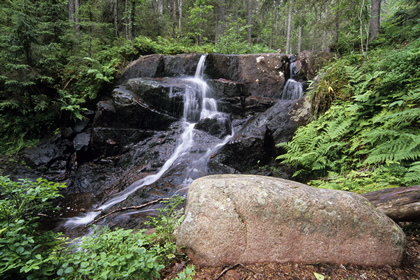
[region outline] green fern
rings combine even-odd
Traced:
[[[407,109],[403,111],[388,114],[377,119],[376,122],[386,124],[386,126],[395,128],[398,127],[410,126],[414,124],[420,124],[420,108],[410,108],[412,109]]]
[[[408,184],[420,184],[420,161],[415,161],[417,162],[413,162],[410,166],[407,173],[405,174],[404,179]]]
[[[370,154],[365,161],[366,164],[372,164],[383,163],[389,161],[395,161],[399,162],[404,161],[411,161],[420,158],[420,135],[416,135],[408,133],[400,133],[397,138],[392,138],[382,143],[372,150]],[[395,131],[388,130],[390,133],[395,135]]]

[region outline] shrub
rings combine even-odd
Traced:
[[[49,231],[47,232],[38,230],[38,224],[39,214],[53,209],[49,200],[59,197],[58,189],[64,187],[64,185],[47,181],[43,179],[37,179],[36,181],[22,180],[15,182],[8,177],[0,176],[0,183],[1,196],[0,205],[0,274],[3,279],[44,279],[48,276],[52,275],[55,269],[51,256],[51,252],[57,248],[63,241],[58,239],[59,235]]]
[[[151,245],[146,235],[142,231],[137,231],[120,229],[112,231],[106,227],[100,229],[96,229],[92,235],[83,237],[72,246],[64,250],[58,255],[61,265],[57,271],[57,275],[62,279],[155,279],[160,277],[158,271],[165,267],[157,262],[157,249]]]

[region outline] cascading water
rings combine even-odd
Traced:
[[[182,122],[183,130],[179,143],[170,157],[164,164],[156,174],[150,175],[133,183],[125,189],[106,201],[101,205],[95,207],[95,209],[80,216],[67,219],[64,224],[64,228],[70,229],[85,225],[91,222],[103,211],[125,200],[132,194],[143,187],[154,183],[162,177],[177,161],[181,161],[185,158],[188,158],[190,162],[183,175],[185,184],[188,185],[192,180],[206,174],[204,170],[209,156],[217,149],[224,145],[232,136],[228,136],[221,140],[214,143],[203,155],[195,156],[189,154],[194,144],[194,135],[195,131],[194,127],[197,122],[206,118],[225,118],[224,114],[218,112],[216,100],[208,96],[209,87],[203,79],[204,68],[206,55],[200,57],[194,77],[185,79],[184,103],[183,118]]]
[[[297,72],[295,63],[296,59],[293,55],[290,59],[290,77],[287,81],[284,88],[280,99],[287,100],[292,100],[301,98],[304,94],[302,81],[301,82],[295,80]]]

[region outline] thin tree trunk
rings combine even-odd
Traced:
[[[365,52],[364,48],[363,35],[363,10],[365,5],[365,1],[363,0],[360,8],[359,15],[359,22],[360,28],[359,26],[360,37],[360,41],[361,51],[363,55]]]
[[[340,22],[340,18],[339,11],[336,11],[335,18],[335,25],[333,38],[333,42],[334,46],[337,46],[339,38],[339,32]]]
[[[131,34],[131,29],[132,25],[131,20],[132,19],[131,14],[131,9],[130,4],[131,6],[131,1],[127,0],[125,0],[124,8],[125,30],[125,37],[127,40],[131,40],[132,39]]]
[[[74,21],[76,20],[74,19],[75,13],[75,4],[74,0],[69,0],[68,10],[69,12],[69,21],[75,22]]]
[[[372,0],[371,3],[371,13],[369,29],[369,42],[370,42],[377,38],[379,34],[380,26],[380,16],[381,4],[381,0]]]
[[[247,3],[247,9],[248,13],[247,24],[251,26],[249,27],[248,28],[247,37],[247,41],[248,45],[251,45],[252,35],[252,0],[248,0]]]
[[[278,29],[279,23],[278,25],[279,16],[279,12],[277,7],[275,7],[274,18],[274,25],[270,39],[270,48],[273,48],[273,39],[278,36]],[[279,47],[278,52],[281,53],[281,49]]]
[[[178,0],[178,17],[179,15],[178,22],[178,30],[179,34],[182,34],[182,18],[183,14],[182,7],[182,0]]]
[[[286,54],[290,54],[291,52],[291,38],[292,20],[292,9],[293,1],[290,0],[289,2],[289,6],[287,22],[287,29],[286,50]]]
[[[224,32],[225,14],[225,1],[223,0],[219,0],[217,12],[217,20],[215,34],[215,42],[217,43],[219,38],[223,33]]]
[[[113,14],[114,24],[115,35],[117,38],[119,34],[118,21],[118,0],[114,0]]]
[[[79,0],[73,0],[75,1],[74,4],[75,9],[74,18],[74,22],[76,23],[75,27],[76,31],[80,31],[80,26],[79,21],[80,23],[79,16],[79,9],[80,5],[79,4]]]
[[[327,30],[328,28],[325,23],[324,25],[323,23],[322,45],[322,50],[325,51],[328,49],[328,32]],[[330,17],[329,5],[327,3],[325,6],[325,18],[327,19],[331,18]]]
[[[173,0],[172,10],[173,24],[173,36],[175,39],[176,35],[176,31],[178,26],[177,13],[177,1],[175,0]]]
[[[302,24],[299,25],[298,34],[298,45],[297,52],[299,53],[301,52],[302,38],[303,28]]]
[[[135,22],[135,18],[136,4],[136,0],[132,0],[131,3],[130,23],[130,27],[131,39],[132,40],[136,37]]]

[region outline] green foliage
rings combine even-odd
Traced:
[[[318,99],[318,104],[333,104],[324,114],[304,127],[299,128],[292,141],[278,145],[288,152],[278,157],[285,163],[296,168],[295,176],[304,181],[326,176],[323,180],[311,181],[314,185],[332,188],[337,188],[356,191],[371,190],[390,186],[416,184],[420,182],[417,174],[420,155],[420,117],[418,81],[420,76],[418,69],[420,63],[419,42],[414,42],[397,50],[378,50],[370,54],[369,58],[364,57],[354,60],[352,56],[338,60],[324,70],[324,75],[310,94]],[[329,81],[338,77],[333,89]]]
[[[189,17],[189,24],[191,31],[189,35],[196,38],[196,42],[200,45],[208,38],[202,36],[205,34],[205,26],[208,21],[208,16],[215,6],[208,4],[209,0],[196,0],[193,5],[188,11]]]
[[[158,271],[165,267],[157,262],[157,257],[158,253],[148,240],[142,231],[133,232],[133,230],[126,230],[120,229],[112,231],[106,228],[96,229],[92,235],[83,237],[74,245],[62,251],[59,257],[61,265],[56,272],[60,279],[155,279],[160,277]]]
[[[159,272],[164,266],[174,261],[177,256],[173,232],[182,220],[182,209],[177,209],[184,201],[183,197],[176,196],[165,202],[166,207],[158,211],[158,216],[150,219],[150,224],[156,227],[155,233],[151,235],[145,235],[143,230],[134,231],[121,229],[95,228],[92,234],[75,240],[63,247],[63,240],[58,234],[39,230],[37,221],[40,213],[54,210],[49,201],[58,197],[58,190],[66,186],[41,179],[35,181],[23,180],[15,182],[6,177],[0,177],[1,199],[0,205],[0,279],[127,279],[156,279],[160,277]],[[179,273],[177,279],[190,279],[195,274],[193,266],[189,266]]]
[[[176,257],[176,248],[173,233],[175,229],[182,220],[182,209],[178,209],[180,205],[184,202],[184,198],[178,196],[174,196],[169,200],[165,201],[166,207],[158,210],[158,216],[150,218],[149,225],[155,226],[155,232],[151,235],[145,235],[143,230],[136,231],[119,229],[111,231],[109,228],[94,228],[94,232],[92,235],[83,237],[68,248],[60,252],[56,252],[55,258],[60,264],[56,273],[60,279],[152,279],[159,278],[159,271],[166,265],[174,261]],[[194,274],[194,267],[187,267],[184,271],[179,274],[180,279],[190,279],[189,277]]]
[[[0,205],[0,271],[1,279],[45,279],[54,272],[54,267],[50,253],[57,248],[61,241],[57,239],[58,235],[51,232],[43,232],[38,230],[38,215],[43,212],[53,210],[49,201],[59,196],[58,192],[59,188],[66,187],[62,184],[55,183],[42,179],[37,179],[36,181],[22,180],[15,182],[8,177],[0,176],[0,183],[1,196]]]
[[[411,4],[409,0],[407,1],[400,1],[406,3],[401,3],[394,15],[387,21],[383,22],[384,35],[380,38],[379,42],[382,42],[388,44],[403,43],[420,37],[420,7],[416,1],[411,1]]]
[[[191,277],[195,275],[195,266],[193,265],[189,265],[191,266],[187,266],[184,270],[177,274],[177,277],[174,278],[174,280],[190,280],[194,279]]]
[[[407,181],[403,177],[407,170],[397,164],[390,164],[373,170],[352,170],[344,174],[340,174],[333,172],[329,172],[327,176],[322,178],[309,181],[308,184],[315,187],[319,187],[327,189],[331,189],[349,191],[359,193],[365,193],[387,188],[399,187]]]
[[[155,245],[155,246],[159,252],[159,260],[166,264],[170,263],[176,256],[176,249],[174,231],[180,224],[184,218],[183,213],[183,208],[178,208],[185,202],[185,198],[181,196],[174,196],[167,200],[163,202],[167,205],[163,208],[157,209],[158,213],[157,217],[149,217],[149,221],[145,223],[155,228],[155,231],[150,237]]]

